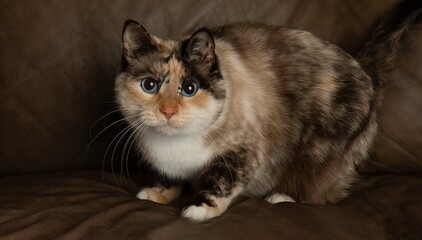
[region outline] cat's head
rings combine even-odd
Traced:
[[[222,110],[226,93],[215,50],[215,44],[212,34],[205,28],[199,30],[189,37],[183,37],[177,40],[163,39],[150,35],[143,27],[133,20],[127,20],[124,26],[122,37],[123,47],[122,62],[116,82],[116,90],[117,100],[123,113],[132,126],[138,129],[149,128],[166,135],[204,133],[218,117]]]

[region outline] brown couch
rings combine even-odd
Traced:
[[[2,0],[0,6],[0,239],[274,239],[422,239],[422,29],[416,32],[396,71],[392,75],[393,80],[386,93],[375,151],[370,163],[362,169],[362,180],[347,199],[336,205],[318,205],[283,203],[271,205],[260,199],[242,198],[220,217],[198,225],[178,216],[185,200],[189,198],[189,191],[181,200],[167,206],[135,199],[136,190],[145,182],[144,171],[134,151],[124,151],[130,147],[127,136],[118,135],[126,126],[117,120],[122,118],[115,110],[113,87],[121,52],[121,29],[125,19],[132,18],[142,23],[151,33],[162,36],[187,32],[202,26],[210,26],[241,21],[256,21],[307,30],[340,46],[353,55],[359,50],[373,27],[384,13],[397,5],[398,0],[312,1],[289,0],[277,1],[160,1],[82,1],[78,0],[56,1]]]

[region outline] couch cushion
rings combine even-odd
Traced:
[[[0,238],[11,239],[50,239],[55,238],[68,239],[283,239],[415,239],[422,234],[420,226],[422,219],[422,175],[404,176],[382,176],[366,179],[352,195],[339,205],[314,205],[289,203],[269,204],[262,200],[254,198],[245,198],[240,200],[221,216],[204,223],[196,224],[178,216],[184,199],[170,205],[162,205],[147,201],[135,199],[138,184],[135,176],[131,178],[133,182],[119,174],[103,173],[94,171],[68,172],[6,177],[0,178]]]
[[[368,171],[377,172],[394,172],[398,173],[409,172],[418,172],[422,171],[422,69],[421,65],[422,61],[422,29],[420,28],[412,35],[412,40],[402,58],[396,71],[392,72],[390,84],[387,87],[383,104],[380,114],[380,129],[375,146],[375,157],[369,165]]]

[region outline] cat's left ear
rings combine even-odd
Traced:
[[[187,41],[187,45],[184,52],[184,58],[189,62],[193,64],[199,64],[205,67],[209,70],[215,62],[216,57],[215,54],[215,43],[212,35],[210,31],[206,28],[202,28],[193,34],[189,40]]]
[[[127,20],[124,25],[122,35],[122,39],[124,51],[124,56],[129,59],[134,59],[139,56],[149,53],[149,52],[158,50],[157,46],[153,42],[152,38],[147,32],[145,28],[137,22],[133,20]]]

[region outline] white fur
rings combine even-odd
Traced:
[[[210,200],[216,205],[214,206],[208,206],[207,204],[203,204],[200,206],[195,206],[193,205],[188,207],[182,212],[182,216],[192,219],[193,221],[200,222],[207,220],[211,218],[219,216],[226,211],[233,199],[238,196],[242,192],[243,188],[241,187],[236,187],[232,189],[231,194],[225,197],[209,196]]]
[[[171,201],[169,201],[169,200],[159,193],[150,188],[144,188],[137,194],[137,198],[143,200],[149,200],[157,203],[166,204]]]
[[[150,162],[158,170],[170,177],[182,179],[188,179],[206,164],[212,158],[212,152],[209,147],[204,146],[203,138],[200,134],[188,135],[179,135],[167,136],[155,131],[154,129],[149,129],[145,131],[142,141],[148,151],[148,155],[151,157]]]
[[[138,191],[137,198],[138,198],[142,200],[149,200],[157,203],[166,204],[170,202],[179,197],[181,191],[181,187],[173,187],[169,189],[162,189],[155,187],[151,188],[147,187],[148,188],[143,188],[139,193]]]
[[[201,222],[220,215],[223,213],[216,207],[212,207],[205,204],[200,205],[202,206],[191,206],[187,208],[182,212],[182,216],[190,219],[197,222]]]
[[[265,200],[270,203],[274,204],[282,202],[295,202],[295,200],[293,198],[286,194],[280,193],[276,193],[267,197]]]

